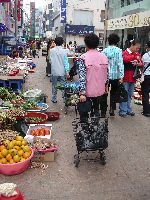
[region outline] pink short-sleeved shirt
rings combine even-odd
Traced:
[[[108,60],[106,56],[96,50],[89,50],[89,51],[82,55],[81,57],[84,61],[86,66],[86,96],[89,97],[97,97],[103,95],[105,92],[105,85],[107,81],[108,73],[107,75],[108,69]]]

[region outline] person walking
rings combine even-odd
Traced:
[[[135,114],[132,110],[131,106],[131,102],[134,90],[134,88],[136,81],[134,77],[134,72],[135,74],[136,67],[138,67],[142,68],[143,66],[143,64],[140,53],[139,52],[141,45],[139,40],[138,39],[134,39],[131,43],[130,48],[127,48],[123,53],[123,60],[125,69],[124,74],[123,83],[126,90],[128,94],[128,100],[129,101],[120,103],[120,105],[119,110],[120,108],[119,114],[121,117],[134,116],[135,116]]]
[[[142,98],[143,112],[142,114],[147,117],[150,117],[150,105],[149,100],[150,102],[150,94],[149,96],[150,92],[150,40],[147,44],[147,53],[144,54],[142,58],[143,64],[144,62],[144,67],[143,71],[144,79],[142,83],[141,84]]]
[[[50,40],[47,45],[47,53],[46,60],[47,64],[46,69],[46,76],[51,77],[51,69],[50,56],[50,50],[56,46],[54,40]]]
[[[36,54],[36,42],[34,40],[31,45],[32,56],[35,58]]]
[[[66,51],[62,46],[64,41],[62,37],[57,37],[55,40],[56,48],[55,46],[52,50],[51,48],[50,55],[51,70],[52,78],[52,97],[51,101],[54,103],[57,103],[57,84],[58,82],[62,84],[65,82],[65,76],[69,77],[69,65]]]
[[[80,62],[78,62],[79,64],[79,72],[80,92],[80,102],[82,103],[87,101],[91,101],[92,104],[91,117],[95,116],[96,117],[100,117],[99,108],[99,97],[100,97],[106,92],[107,82],[108,58],[105,55],[101,53],[96,50],[99,44],[99,37],[92,33],[88,35],[86,35],[84,40],[87,50],[87,52],[81,56]],[[83,111],[85,112],[79,110],[80,117],[80,121],[83,122],[87,122],[88,120],[88,112]]]
[[[111,85],[110,96],[110,116],[115,116],[116,104],[116,94],[119,84],[123,82],[124,72],[124,67],[122,55],[122,50],[119,48],[117,46],[120,40],[119,36],[116,34],[114,33],[109,35],[108,40],[109,46],[102,51],[102,53],[103,53],[107,56],[109,65],[108,66],[109,85],[110,87]],[[107,107],[107,96],[109,96],[105,94],[102,98],[101,100],[101,104],[102,114],[104,116],[106,115]]]

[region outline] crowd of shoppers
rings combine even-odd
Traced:
[[[117,103],[116,98],[117,92],[121,85],[126,92],[127,96],[127,101],[119,103],[119,116],[122,117],[134,116],[135,114],[132,109],[131,105],[131,101],[133,96],[135,84],[137,80],[134,73],[138,71],[142,73],[143,80],[141,84],[142,96],[143,110],[142,114],[148,117],[150,116],[150,106],[149,102],[150,84],[150,42],[148,42],[147,47],[147,53],[142,57],[139,52],[141,45],[139,40],[135,39],[130,42],[129,48],[123,51],[118,46],[120,39],[118,35],[113,33],[108,38],[108,47],[106,48],[100,53],[97,49],[99,45],[99,37],[92,33],[87,35],[86,35],[84,40],[87,52],[81,55],[78,64],[78,68],[80,87],[80,102],[83,106],[89,106],[89,101],[91,104],[91,116],[102,117],[106,117],[107,107],[109,107],[110,116],[115,116],[116,104]],[[63,45],[64,42],[62,37],[58,37],[53,41],[49,41],[48,47],[47,68],[46,73],[52,75],[52,102],[57,104],[57,82],[64,83],[69,76],[69,64],[67,56],[67,52]],[[89,114],[85,109],[79,110],[80,116],[81,121],[87,121]],[[110,96],[110,102],[110,106],[108,106],[108,96]],[[110,89],[110,95],[108,94]]]

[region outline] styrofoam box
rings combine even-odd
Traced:
[[[52,124],[30,124],[29,128],[27,132],[26,137],[30,137],[31,139],[35,137],[31,135],[31,131],[33,130],[42,129],[40,128],[45,128],[50,130],[50,135],[42,136],[35,136],[37,137],[51,139],[52,129]]]

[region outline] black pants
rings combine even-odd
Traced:
[[[142,95],[142,100],[143,110],[143,114],[150,114],[150,107],[149,100],[150,86],[150,76],[146,76],[148,77],[145,77],[145,79],[141,85]]]
[[[32,50],[32,55],[35,59],[36,54],[36,50]]]
[[[99,105],[100,101],[99,97],[96,97],[92,98],[87,98],[87,100],[90,100],[92,105],[91,110],[91,115],[92,117],[96,116],[94,117],[99,117]],[[80,121],[83,122],[87,122],[88,120],[89,115],[88,112],[79,112],[80,117]]]
[[[46,72],[47,76],[49,74],[51,74],[51,63],[50,65],[49,60],[47,60]]]
[[[110,111],[115,110],[116,110],[116,92],[118,88],[119,84],[118,83],[119,80],[117,79],[115,80],[109,80],[109,88],[111,85],[110,96]],[[101,96],[100,101],[100,106],[101,112],[105,113],[107,110],[108,105],[107,101],[108,97],[108,94],[105,94]]]

